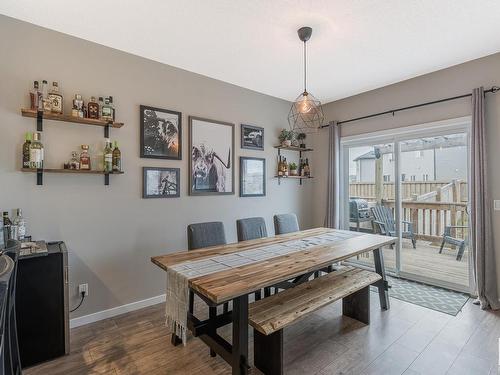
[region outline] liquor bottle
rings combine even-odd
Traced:
[[[104,103],[101,107],[101,112],[102,116],[101,117],[102,119],[108,121],[112,121],[113,119],[113,111],[112,107],[109,103],[109,98],[107,97],[104,98]]]
[[[95,97],[92,96],[90,100],[87,105],[87,108],[88,118],[93,119],[99,119],[99,105],[96,101]]]
[[[88,118],[88,113],[87,106],[85,104],[84,100],[82,100],[82,117],[84,118]]]
[[[25,136],[25,142],[24,142],[22,150],[23,154],[23,168],[30,168],[30,151],[31,139],[32,137],[30,132],[27,132]]]
[[[301,157],[299,160],[297,175],[298,173],[298,176],[302,176],[302,174],[303,160]]]
[[[310,175],[310,169],[308,161],[308,158],[306,158],[306,160],[304,168],[304,177],[308,177],[309,179]]]
[[[281,161],[281,157],[279,154],[278,158],[277,169],[277,174],[280,178],[282,175],[282,170]]]
[[[44,149],[43,145],[40,141],[41,137],[40,133],[37,132],[33,134],[33,140],[30,145],[30,167],[32,168],[39,169],[43,168],[44,153]]]
[[[100,97],[98,98],[99,102],[99,119],[102,119],[102,109],[104,104],[103,97]]]
[[[113,97],[111,96],[109,96],[109,104],[111,107],[112,112],[112,116],[111,116],[113,121],[115,121],[115,108],[113,104]]]
[[[78,170],[80,169],[80,162],[78,157],[78,153],[75,151],[72,152],[72,157],[69,162],[69,169]]]
[[[47,112],[51,112],[52,107],[51,104],[50,100],[48,96],[48,91],[47,82],[48,81],[44,80],[42,82],[42,95],[43,111]]]
[[[284,158],[283,165],[283,173],[285,177],[288,177],[289,175],[288,164],[286,158]]]
[[[30,92],[30,108],[33,110],[37,110],[38,108],[39,89],[39,85],[38,81],[34,81],[33,89]]]
[[[107,172],[112,172],[113,168],[113,151],[111,147],[111,143],[108,137],[105,140],[106,144],[103,153],[103,161],[104,171]]]
[[[26,236],[26,223],[24,218],[22,215],[22,210],[18,207],[16,216],[14,220],[14,224],[17,228],[17,234],[18,240],[23,240]]]
[[[118,172],[121,171],[121,151],[119,150],[117,141],[114,141],[114,147],[112,155],[112,169],[114,172]]]
[[[3,213],[3,226],[4,240],[6,241],[10,239],[11,239],[11,229],[12,223],[8,215],[8,213],[9,212],[5,211]]]
[[[82,152],[80,154],[80,169],[85,170],[91,170],[91,161],[89,153],[88,154],[89,146],[87,145],[81,145]]]
[[[58,82],[54,81],[52,85],[53,85],[51,90],[48,95],[48,98],[51,104],[51,111],[52,113],[63,114],[63,96],[59,93],[59,89]]]

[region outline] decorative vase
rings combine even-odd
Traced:
[[[290,169],[290,175],[292,176],[296,176],[298,175],[297,170],[298,169]]]
[[[282,142],[282,146],[286,147],[290,147],[291,145],[291,140],[285,140]]]

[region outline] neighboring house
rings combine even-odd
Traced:
[[[467,154],[466,146],[457,146],[455,147],[430,149],[424,150],[401,152],[401,173],[403,181],[448,181],[454,179],[467,180]],[[372,150],[355,158],[354,161],[356,165],[356,174],[351,176],[356,178],[353,182],[375,182],[375,152]],[[395,182],[394,176],[395,168],[392,153],[382,154],[383,162],[383,178],[384,182]]]

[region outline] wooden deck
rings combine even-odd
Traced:
[[[457,249],[445,247],[442,254],[439,254],[439,244],[418,240],[417,243],[417,249],[413,249],[410,242],[406,238],[403,242],[403,247],[401,257],[401,271],[413,274],[419,277],[431,278],[468,287],[469,283],[468,261],[469,257],[469,253],[467,248],[461,261],[456,261]],[[386,269],[391,270],[395,270],[395,249],[384,248],[384,258]],[[372,265],[374,260],[371,253],[359,258],[359,261]]]

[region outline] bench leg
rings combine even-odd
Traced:
[[[342,307],[343,315],[344,315],[362,322],[362,323],[369,324],[370,322],[370,294],[369,285],[352,294],[348,296],[343,298]]]
[[[283,330],[281,329],[269,335],[264,335],[256,330],[254,330],[254,366],[266,375],[283,375]]]

